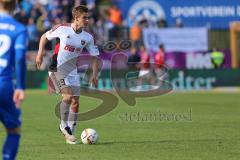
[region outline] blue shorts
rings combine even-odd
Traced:
[[[14,94],[13,88],[11,84],[7,84],[3,85],[1,83],[0,88],[0,120],[4,125],[7,129],[11,129],[20,127],[21,125],[21,119],[20,121],[21,114],[21,110],[16,108],[16,106],[14,102],[13,101],[13,92]]]

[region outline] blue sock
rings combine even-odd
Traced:
[[[2,153],[3,157],[3,160],[15,160],[16,155],[17,155],[19,144],[20,139],[20,135],[18,134],[8,134],[4,144]]]

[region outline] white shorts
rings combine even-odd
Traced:
[[[73,95],[74,96],[79,96],[80,94],[80,75],[73,75],[75,76],[69,75],[64,77],[60,76],[59,76],[57,72],[48,72],[49,74],[49,76],[53,86],[49,86],[54,90],[55,90],[56,93],[61,93],[61,90],[66,87],[70,87],[72,89]]]

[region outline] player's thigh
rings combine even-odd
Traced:
[[[68,103],[71,103],[71,101],[73,97],[73,92],[71,87],[69,86],[65,86],[67,87],[62,88],[60,92],[61,92],[62,96],[64,101],[68,101]]]
[[[76,75],[72,76],[68,76],[64,79],[67,86],[71,87],[73,97],[74,96],[80,96],[80,77],[79,75]]]
[[[49,79],[50,77],[49,87],[53,90],[58,94],[60,93],[63,94],[71,94],[71,90],[67,88],[69,88],[69,87],[66,83],[66,76],[65,76],[58,72],[49,72]]]
[[[71,86],[72,91],[73,93],[73,97],[74,99],[79,99],[80,93],[80,86]],[[77,98],[77,97],[78,97],[79,98]]]
[[[80,76],[78,75],[73,76],[69,75],[68,75],[64,77],[60,75],[62,74],[57,73],[53,73],[55,80],[54,80],[57,87],[57,93],[58,93],[62,94],[63,98],[63,100],[68,101],[72,99],[74,95],[75,96],[79,96],[80,94]]]
[[[79,96],[73,96],[72,99],[72,104],[74,105],[78,105],[79,103]]]

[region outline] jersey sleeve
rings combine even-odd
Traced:
[[[27,50],[28,37],[27,30],[25,29],[19,33],[18,34],[16,37],[15,43],[14,45],[14,49],[16,50],[20,49]]]
[[[62,29],[61,25],[58,25],[54,27],[50,30],[46,32],[46,38],[49,40],[51,40],[55,38],[60,38],[60,37],[62,33]]]
[[[14,43],[15,55],[15,62],[16,80],[16,88],[19,89],[25,89],[25,85],[26,67],[26,56],[27,44],[28,40],[27,31],[25,30],[21,32],[16,36],[15,45]]]
[[[90,55],[95,56],[99,55],[99,51],[97,47],[94,43],[93,37],[91,35],[89,43],[87,44],[86,48],[90,54]]]

